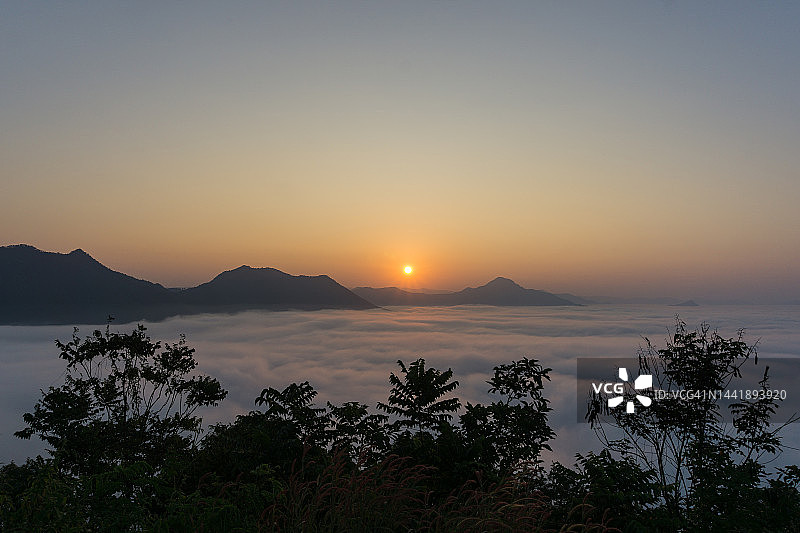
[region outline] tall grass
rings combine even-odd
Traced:
[[[498,483],[486,483],[478,476],[439,501],[434,501],[426,483],[435,473],[433,468],[412,463],[409,459],[393,455],[372,466],[361,468],[351,463],[344,454],[339,454],[315,476],[308,479],[306,474],[317,466],[314,461],[296,461],[285,488],[277,494],[275,502],[263,512],[259,530],[292,533],[353,532],[399,532],[520,533],[541,532],[610,533],[618,531],[608,527],[604,519],[594,523],[597,511],[587,504],[576,506],[569,515],[570,524],[554,528],[550,522],[550,501],[537,491],[512,476]]]

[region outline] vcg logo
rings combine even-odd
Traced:
[[[595,393],[599,394],[601,391],[608,395],[617,395],[608,399],[608,404],[609,408],[615,408],[622,404],[625,399],[624,394],[624,389],[625,383],[629,381],[628,373],[626,368],[619,368],[619,378],[622,382],[612,383],[592,383],[592,387]],[[652,375],[639,375],[633,383],[633,388],[637,391],[652,388]],[[643,407],[650,406],[652,402],[651,398],[636,393],[635,397]],[[626,404],[626,412],[630,414],[635,412],[634,401],[628,400]]]

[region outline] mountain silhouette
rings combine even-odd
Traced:
[[[242,266],[235,269],[221,273],[212,280],[199,286],[181,291],[180,295],[183,303],[208,311],[223,310],[234,310],[252,308],[288,308],[311,309],[333,308],[364,309],[376,307],[325,275],[311,276],[297,276],[288,274],[273,268],[254,268],[247,266]]]
[[[29,245],[0,246],[0,324],[102,324],[111,316],[120,323],[141,320],[161,320],[169,316],[207,312],[231,312],[246,309],[319,309],[328,308],[365,309],[375,307],[327,276],[293,276],[271,268],[252,268],[244,266],[221,274],[209,282],[193,288],[177,291],[109,269],[80,249],[65,254],[42,251]]]
[[[45,252],[28,245],[0,246],[0,324],[15,324],[104,323],[110,314],[121,320],[148,310],[156,315],[175,301],[175,295],[161,285],[134,278],[110,269],[95,260],[83,250],[77,249],[67,254]]]
[[[443,303],[437,303],[438,298],[445,295],[437,294],[417,293],[402,290],[396,287],[373,288],[371,287],[357,287],[350,290],[356,294],[370,302],[380,306],[418,306],[441,305],[448,305]]]
[[[472,288],[466,288],[458,292],[443,294],[412,293],[393,287],[382,288],[360,287],[352,289],[354,293],[369,301],[382,306],[442,306],[465,305],[518,306],[572,306],[578,304],[545,291],[524,288],[508,278],[498,277],[483,286]]]
[[[554,293],[558,297],[580,305],[590,305],[598,303],[591,299],[579,296],[569,293]]]

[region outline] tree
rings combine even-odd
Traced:
[[[409,364],[408,369],[401,360],[397,361],[403,375],[402,379],[392,372],[389,379],[392,386],[387,404],[378,403],[378,408],[391,415],[396,415],[400,417],[397,423],[397,427],[417,428],[421,431],[437,429],[438,424],[451,421],[453,412],[457,411],[460,406],[459,398],[439,399],[455,390],[459,385],[458,381],[450,381],[453,375],[452,369],[442,372],[434,368],[425,369],[425,359],[421,358]]]
[[[785,513],[772,512],[768,501],[783,498],[775,492],[789,489],[796,507],[796,492],[789,481],[780,486],[767,487],[764,458],[781,450],[779,432],[783,425],[774,428],[769,422],[778,407],[777,397],[769,393],[768,366],[758,387],[765,393],[729,405],[732,424],[724,422],[721,399],[712,394],[687,395],[664,401],[654,401],[647,407],[632,413],[609,408],[606,398],[599,394],[592,395],[587,416],[604,444],[611,450],[635,461],[645,470],[655,472],[660,497],[668,515],[679,519],[669,527],[703,531],[780,529]],[[647,346],[639,354],[639,373],[652,375],[653,389],[637,393],[654,398],[656,390],[675,391],[724,391],[742,375],[741,368],[749,361],[757,362],[756,346],[745,343],[743,329],[733,338],[724,338],[706,324],[690,332],[683,321],[677,318],[675,331],[663,349],[655,349],[647,338]],[[609,438],[600,415],[611,416],[610,424],[623,438]],[[792,476],[783,475],[779,480],[795,480]]]
[[[298,384],[293,382],[281,391],[270,387],[264,389],[254,402],[258,406],[266,406],[264,416],[269,420],[283,421],[292,424],[299,438],[311,445],[325,445],[327,438],[326,431],[329,421],[325,408],[313,407],[312,402],[318,393],[308,381]]]
[[[458,386],[458,381],[449,381],[453,376],[453,369],[449,368],[444,372],[431,368],[425,369],[425,359],[420,358],[407,366],[401,360],[396,361],[403,374],[403,379],[398,378],[393,371],[388,378],[393,387],[389,393],[389,403],[378,403],[378,409],[401,418],[397,422],[398,427],[417,428],[421,431],[435,429],[440,423],[449,421],[454,417],[450,413],[457,411],[461,404],[457,398],[439,399],[444,395],[454,391]]]
[[[461,424],[468,442],[479,448],[480,462],[503,472],[510,472],[526,461],[536,462],[542,449],[550,449],[547,442],[556,436],[548,424],[549,401],[543,396],[544,380],[549,380],[550,368],[545,368],[535,359],[524,359],[494,367],[494,376],[486,382],[491,386],[488,393],[500,395],[499,400],[487,406],[467,404],[466,413],[461,416]]]
[[[216,405],[228,395],[216,379],[205,376],[188,376],[195,368],[194,349],[187,346],[184,336],[175,344],[152,342],[144,326],[140,325],[130,333],[97,330],[84,339],[79,338],[77,327],[68,343],[56,342],[62,359],[67,362],[65,383],[58,387],[50,387],[35,406],[33,412],[24,414],[23,419],[28,426],[14,435],[26,439],[36,435],[51,447],[49,451],[63,470],[76,474],[97,474],[110,471],[115,467],[143,462],[153,468],[160,468],[170,454],[186,450],[199,434],[201,421],[194,413],[198,407]]]
[[[377,461],[390,444],[390,431],[386,424],[388,417],[384,415],[369,413],[368,406],[357,402],[346,402],[338,407],[328,402],[331,428],[329,432],[332,449],[346,452],[353,461],[372,463]]]
[[[643,470],[632,457],[615,459],[607,449],[598,453],[578,454],[574,470],[555,461],[548,472],[541,471],[536,483],[547,496],[552,510],[550,517],[551,525],[555,527],[568,521],[570,514],[581,508],[592,511],[592,515],[602,515],[610,526],[628,533],[658,531],[664,531],[663,526],[670,518],[662,516],[654,505],[658,499],[658,488],[654,472]]]

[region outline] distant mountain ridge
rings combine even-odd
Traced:
[[[174,295],[161,285],[134,278],[107,268],[80,249],[64,254],[42,251],[27,245],[0,247],[0,324],[42,324],[84,322],[91,318],[93,322],[103,323],[110,313],[139,314],[146,310],[154,315],[174,302]]]
[[[185,304],[209,307],[231,307],[254,308],[290,305],[294,308],[316,309],[327,308],[367,309],[375,306],[341,285],[327,275],[307,276],[302,275],[298,276],[288,274],[273,268],[255,268],[243,265],[235,269],[223,272],[207,283],[181,291],[180,295]]]
[[[467,305],[520,306],[574,306],[579,304],[545,291],[524,288],[508,278],[498,277],[484,285],[473,288],[469,287],[457,292],[443,294],[415,293],[407,291],[394,287],[376,288],[366,287],[358,287],[351,289],[354,293],[369,301],[382,306],[444,306]]]
[[[65,254],[42,251],[30,245],[0,246],[0,324],[103,324],[110,315],[120,322],[140,320],[161,320],[173,315],[221,312],[233,312],[248,309],[368,309],[376,307],[327,276],[293,276],[272,268],[254,268],[243,266],[220,274],[212,280],[199,286],[177,291],[109,269],[80,249]]]

